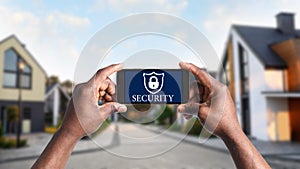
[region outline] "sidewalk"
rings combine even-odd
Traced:
[[[52,137],[52,134],[42,133],[36,133],[32,134],[26,134],[22,135],[22,138],[26,138],[28,142],[28,146],[19,149],[13,148],[15,149],[0,149],[0,163],[19,160],[24,160],[28,159],[37,158],[41,153],[44,149],[45,147]],[[89,140],[82,140],[77,144],[74,150],[74,153],[81,151],[93,150],[94,149],[99,149],[99,147]]]
[[[266,141],[254,139],[250,139],[251,141],[261,154],[265,157],[278,158],[276,159],[289,160],[299,162],[300,162],[300,143],[288,142],[278,142]],[[201,146],[202,146],[224,152],[229,153],[229,151],[223,141],[219,138],[211,138],[209,139],[204,143],[200,143],[198,137],[187,135],[184,140],[184,141]],[[171,137],[177,138],[181,138],[183,137],[181,133],[169,131],[166,131],[158,126],[148,125],[149,126],[144,125],[140,125],[142,126],[146,129],[154,132],[159,133],[165,132],[165,134]],[[204,140],[199,139],[202,142],[204,142]]]

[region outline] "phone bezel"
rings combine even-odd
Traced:
[[[118,102],[124,104],[134,104],[130,102],[125,102],[125,72],[128,71],[134,71],[153,70],[174,71],[180,71],[182,72],[182,76],[181,89],[182,89],[181,94],[182,97],[180,102],[166,103],[169,104],[183,104],[187,102],[188,102],[189,98],[189,71],[182,69],[123,69],[119,71],[118,70],[116,81],[117,85],[116,97]],[[136,104],[150,104],[148,103],[133,103]],[[150,103],[153,104],[167,104],[165,103]],[[122,84],[124,85],[119,85]]]

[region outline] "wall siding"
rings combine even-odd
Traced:
[[[32,58],[15,38],[11,38],[6,41],[2,42],[0,45],[0,100],[5,100],[14,101],[18,99],[18,89],[4,88],[3,87],[3,72],[4,54],[6,50],[12,47],[16,50],[23,59],[31,66],[32,70],[32,88],[30,89],[26,89],[22,90],[22,99],[28,101],[44,101],[45,93],[46,74],[41,69]]]
[[[268,140],[268,135],[267,131],[268,127],[267,125],[266,102],[266,98],[262,95],[262,91],[266,90],[265,86],[264,71],[264,67],[260,61],[259,61],[255,55],[243,40],[235,30],[232,30],[234,57],[235,63],[234,61],[235,81],[235,90],[236,96],[235,94],[236,100],[235,98],[238,113],[241,117],[241,95],[240,82],[241,84],[240,76],[240,72],[238,48],[238,44],[241,44],[246,51],[248,55],[249,73],[249,103],[250,113],[251,131],[251,135],[257,138],[264,140]]]
[[[25,101],[21,103],[23,104],[22,105],[23,109],[26,108],[30,108],[31,110],[31,132],[43,132],[44,130],[44,120],[45,122],[44,115],[44,102],[31,102]],[[0,108],[3,107],[9,106],[18,105],[18,102],[14,101],[6,101],[0,100]]]

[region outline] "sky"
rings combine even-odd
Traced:
[[[91,0],[87,1],[65,0],[0,0],[0,40],[14,33],[26,47],[45,70],[49,76],[54,75],[59,76],[61,81],[74,78],[74,72],[77,61],[82,51],[86,44],[93,35],[107,25],[119,19],[136,13],[151,12],[157,12],[169,14],[180,17],[195,26],[209,41],[214,48],[218,56],[221,58],[223,54],[225,44],[227,40],[229,31],[232,24],[253,25],[262,26],[275,27],[275,15],[280,12],[290,12],[295,13],[295,21],[297,29],[300,22],[300,12],[298,13],[300,6],[300,1],[294,0],[245,0],[241,1],[229,0]],[[124,48],[137,48],[137,44],[129,41]]]

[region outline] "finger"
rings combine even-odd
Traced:
[[[208,101],[208,98],[211,92],[211,90],[209,88],[203,87],[203,96],[202,101],[204,102]]]
[[[183,104],[179,105],[177,109],[179,113],[185,114],[187,115],[198,116],[199,108],[200,108],[200,104],[198,103],[186,103],[188,104]]]
[[[106,79],[100,84],[99,88],[99,92],[106,91],[104,92],[108,93],[112,95],[115,94],[115,84],[110,80],[112,79],[108,78]]]
[[[110,102],[113,101],[113,97],[111,95],[107,94],[104,95],[104,99],[106,102]]]
[[[209,87],[211,86],[209,77],[206,71],[203,70],[191,63],[181,62],[179,64],[182,69],[185,69],[191,72],[196,76],[197,76],[197,77],[204,86]]]
[[[99,91],[99,96],[102,97],[107,93],[104,91]]]
[[[113,64],[111,65],[106,67],[98,70],[94,76],[89,80],[90,83],[94,83],[99,84],[108,77],[115,72],[116,72],[122,69],[123,67],[123,65],[121,64]]]
[[[127,107],[125,105],[115,102],[109,102],[107,103],[106,103],[100,106],[99,111],[100,109],[100,113],[104,113],[104,114],[108,115],[115,112],[125,112],[127,111]]]
[[[193,82],[195,83],[192,83],[190,88],[190,92],[189,97],[190,95],[189,102],[195,102],[200,103],[200,98],[202,98],[202,92],[200,88],[199,90],[199,86],[197,82]]]
[[[109,78],[108,77],[109,84],[106,90],[107,93],[111,95],[114,95],[116,91],[116,86],[114,82]]]
[[[197,85],[201,99],[201,101],[199,100],[200,102],[204,102],[208,101],[210,95],[212,91],[211,77],[210,76],[207,72],[203,70],[191,63],[180,62],[180,64],[181,68],[186,69],[190,71],[196,76],[199,81],[198,83],[197,81]]]
[[[183,114],[183,115],[186,120],[190,120],[193,116],[194,115],[189,115]]]
[[[215,93],[216,92],[210,92],[208,96],[207,97],[206,102],[209,103],[210,103],[213,98],[213,97]]]
[[[107,93],[104,94],[104,95],[98,98],[98,100],[99,100],[105,103],[107,102],[111,102],[116,101],[115,96],[116,95],[111,95]]]

